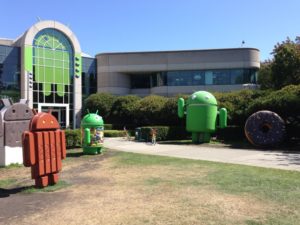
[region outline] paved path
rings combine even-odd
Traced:
[[[226,146],[222,147],[215,145],[185,145],[163,144],[157,144],[154,146],[148,143],[141,142],[127,141],[122,138],[106,138],[104,146],[113,149],[121,151],[138,153],[156,155],[177,157],[180,158],[196,159],[212,161],[257,166],[262,167],[275,168],[300,171],[300,152],[269,151],[263,150],[242,149],[230,148]]]

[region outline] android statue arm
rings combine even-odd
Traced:
[[[85,128],[84,131],[84,144],[86,145],[90,145],[91,144],[91,140],[90,129],[89,128]]]
[[[22,134],[23,158],[23,162],[24,166],[29,167],[35,165],[36,161],[35,152],[34,137],[33,133],[26,131]]]
[[[61,159],[65,159],[66,157],[66,142],[65,131],[63,130],[59,130],[59,131],[61,135],[61,150],[62,156],[61,154]]]
[[[179,98],[178,101],[178,116],[179,118],[183,118],[185,113],[185,102],[183,98]]]
[[[219,109],[219,124],[220,128],[226,128],[227,126],[227,112],[226,108],[223,108]]]

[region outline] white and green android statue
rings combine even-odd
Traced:
[[[83,140],[82,139],[83,149],[83,153],[86,154],[98,154],[102,153],[103,142],[104,130],[104,123],[102,117],[98,115],[98,111],[95,113],[89,113],[85,115],[81,122],[81,128]]]

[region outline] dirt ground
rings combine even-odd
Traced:
[[[187,170],[179,170],[175,167],[155,166],[137,167],[133,166],[119,167],[116,163],[114,156],[117,152],[109,151],[103,155],[93,156],[83,156],[79,153],[73,153],[64,163],[60,179],[71,185],[52,192],[36,192],[28,194],[21,192],[26,188],[34,184],[30,177],[30,168],[19,167],[21,168],[1,169],[0,180],[10,177],[16,181],[8,187],[0,189],[0,224],[61,224],[103,224],[107,225],[116,224],[245,224],[245,221],[258,219],[261,221],[271,210],[272,206],[268,203],[249,196],[239,196],[218,192],[212,187],[200,188],[192,183],[183,185],[170,185],[170,183],[179,181],[188,178],[188,182],[206,175],[205,169],[200,174]],[[163,180],[168,182],[159,182]]]

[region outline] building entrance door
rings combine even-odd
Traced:
[[[42,103],[38,104],[38,112],[49,112],[47,111],[51,110],[52,114],[58,121],[62,129],[63,128],[68,128],[69,126],[69,105],[67,104],[53,104],[45,103]]]

